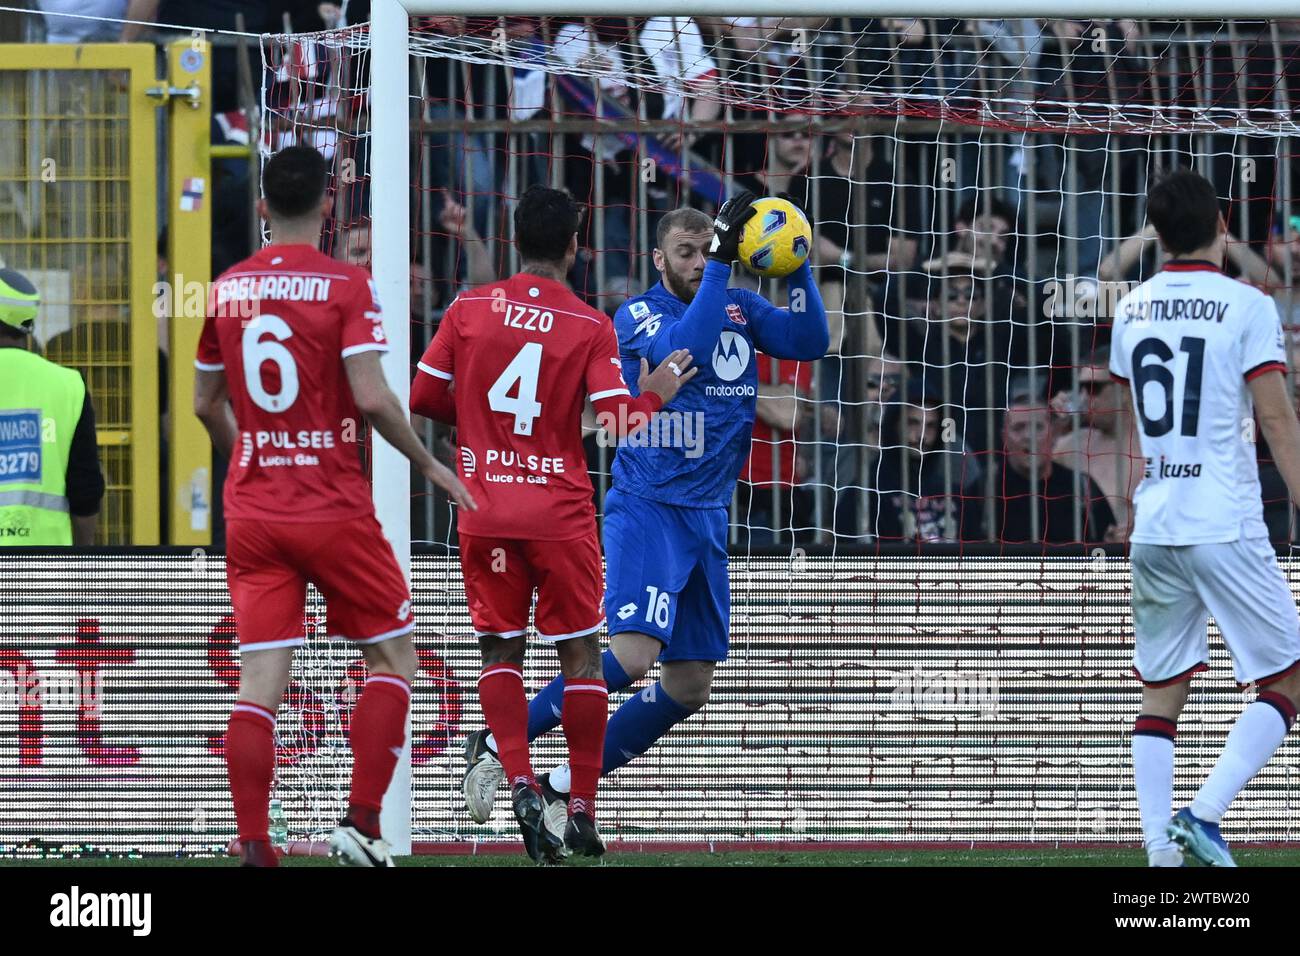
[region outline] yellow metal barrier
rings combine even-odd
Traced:
[[[194,361],[203,321],[202,314],[194,314],[193,305],[204,308],[211,267],[212,207],[210,61],[210,47],[201,38],[174,42],[168,49],[168,82],[172,91],[185,91],[185,95],[169,95],[168,280],[175,294],[171,297],[169,403],[170,540],[174,544],[208,544],[211,539],[212,488],[210,439],[192,410],[195,372]],[[176,304],[182,305],[181,315],[176,313]]]
[[[28,274],[42,291],[44,304],[36,329],[37,340],[49,359],[82,371],[94,401],[101,454],[108,486],[97,541],[110,544],[158,544],[160,539],[159,390],[158,328],[151,306],[156,270],[157,203],[156,105],[145,90],[156,85],[154,47],[143,44],[44,45],[0,44],[0,256],[7,265]]]

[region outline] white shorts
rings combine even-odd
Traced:
[[[1132,605],[1135,634],[1134,671],[1147,686],[1163,686],[1183,680],[1208,667],[1208,615],[1212,613],[1231,655],[1238,684],[1267,684],[1287,674],[1300,660],[1300,621],[1295,602],[1270,542],[1261,538],[1233,542],[1177,546],[1134,543],[1131,548]]]

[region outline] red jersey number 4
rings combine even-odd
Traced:
[[[489,407],[492,411],[512,416],[514,421],[513,430],[516,435],[531,436],[534,432],[534,423],[542,414],[543,406],[537,399],[538,384],[543,354],[543,343],[527,342],[518,352],[487,392]]]

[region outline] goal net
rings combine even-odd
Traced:
[[[1290,335],[1297,242],[1294,84],[1300,79],[1300,24],[1286,21],[965,20],[741,17],[410,18],[408,88],[370,92],[371,68],[386,55],[365,26],[264,39],[263,151],[302,141],[319,147],[335,166],[328,244],[338,257],[369,265],[374,235],[405,229],[411,238],[409,316],[388,307],[387,324],[409,323],[411,369],[458,291],[511,273],[520,263],[511,241],[513,203],[531,182],[567,187],[588,209],[572,288],[607,312],[659,281],[651,255],[660,218],[682,204],[710,211],[737,188],[791,196],[815,225],[814,273],[833,328],[830,355],[810,364],[758,356],[760,389],[753,445],[731,510],[732,644],[709,704],[644,757],[602,783],[602,828],[619,841],[1137,841],[1139,824],[1128,765],[1128,733],[1136,709],[1125,553],[1132,490],[1144,474],[1135,429],[1105,371],[1112,313],[1121,294],[1162,266],[1143,208],[1148,184],[1163,171],[1190,165],[1217,184],[1230,230],[1228,272],[1273,294]],[[423,671],[416,685],[411,805],[417,842],[512,839],[504,807],[486,827],[472,826],[459,803],[460,741],[483,722],[472,687],[479,664],[456,562],[456,517],[445,497],[413,478],[409,529]],[[334,822],[347,792],[346,696],[336,690],[350,658],[321,641],[305,655],[298,679],[321,700],[312,755],[282,763],[278,789],[299,835]],[[1214,677],[1196,692],[1181,725],[1177,800],[1191,796],[1242,704],[1215,640]],[[410,208],[381,208],[370,201],[389,159],[373,150],[375,96],[407,97]],[[1227,824],[1232,839],[1286,839],[1283,788],[1296,753],[1288,745]],[[1261,474],[1270,535],[1285,548],[1295,528],[1284,485],[1261,446]],[[588,457],[599,509],[615,449],[591,424]],[[524,674],[531,692],[555,673],[554,655],[534,645]],[[454,434],[418,423],[434,454],[454,466]],[[535,744],[538,770],[564,759],[558,732]],[[782,304],[783,284],[735,276]]]

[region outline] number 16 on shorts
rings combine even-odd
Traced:
[[[646,585],[647,601],[643,620],[648,624],[653,624],[662,631],[671,632],[671,624],[675,614],[676,606],[675,601],[676,595],[671,592],[663,591],[653,585]]]

